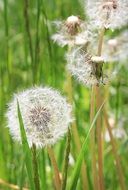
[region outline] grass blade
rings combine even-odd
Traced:
[[[26,135],[23,122],[22,116],[20,111],[20,107],[18,101],[17,102],[17,108],[19,121],[20,127],[21,136],[23,151],[25,155],[25,162],[28,176],[31,190],[32,190],[36,189],[34,187],[33,177],[32,173],[33,175],[32,162],[31,151],[28,144]]]
[[[87,141],[89,137],[91,131],[97,119],[97,118],[101,111],[105,103],[105,100],[103,103],[96,114],[94,118],[87,134],[86,139],[85,139],[79,155],[76,163],[74,169],[73,173],[71,177],[71,179],[70,188],[68,189],[72,190],[76,189],[78,179],[80,172],[81,167],[83,159],[84,159],[84,155],[87,147],[87,142],[89,141]]]

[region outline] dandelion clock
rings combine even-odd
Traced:
[[[90,43],[88,42],[92,40],[92,32],[91,30],[84,21],[80,19],[80,17],[72,15],[73,16],[69,16],[66,20],[62,21],[58,21],[54,22],[55,25],[57,29],[57,33],[52,36],[52,40],[62,47],[66,46],[67,45],[71,47],[71,46],[78,45],[84,45]]]
[[[71,106],[67,104],[66,99],[61,96],[60,93],[50,88],[44,87],[45,88],[40,87],[36,87],[14,95],[14,97],[12,101],[9,105],[7,114],[8,122],[8,127],[13,138],[21,143],[20,129],[18,116],[17,109],[17,100],[18,100],[22,117],[27,138],[30,147],[34,144],[38,147],[44,147],[49,145],[53,145],[55,143],[67,132],[69,124],[71,121]]]
[[[87,13],[93,25],[93,26],[102,27],[113,29],[120,28],[127,25],[128,23],[128,1],[126,0],[88,0],[86,3],[86,7]]]

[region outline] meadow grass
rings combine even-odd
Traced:
[[[66,63],[65,56],[66,48],[61,48],[52,42],[51,36],[55,31],[55,29],[50,21],[64,19],[70,15],[80,15],[83,19],[85,16],[81,5],[78,0],[69,1],[67,0],[38,0],[34,1],[26,0],[19,1],[9,0],[0,1],[0,93],[0,190],[7,190],[14,189],[51,190],[57,188],[69,190],[86,190],[85,185],[88,190],[126,190],[128,185],[128,172],[127,165],[128,143],[128,122],[127,118],[128,106],[128,101],[127,97],[128,89],[128,69],[124,64],[114,79],[106,86],[101,87],[101,91],[104,95],[100,101],[101,93],[98,97],[99,102],[97,106],[97,112],[95,112],[95,94],[91,94],[91,89],[85,87],[77,82],[73,78],[67,79]],[[22,140],[22,145],[14,141],[10,135],[7,127],[7,118],[5,117],[9,101],[11,100],[14,93],[24,90],[35,85],[50,86],[59,90],[63,95],[67,96],[68,100],[72,103],[75,121],[72,125],[68,134],[51,149],[55,160],[50,159],[50,152],[45,148],[43,149],[29,148],[22,119],[22,114],[20,111],[20,106],[17,102],[17,106]],[[109,121],[112,117],[115,121],[115,127],[121,126],[125,130],[126,136],[120,139],[114,139]],[[59,175],[62,187],[57,187],[56,180],[57,175]],[[107,130],[111,139],[109,142],[105,141],[105,136]],[[118,32],[108,32],[108,36],[115,36]],[[98,119],[102,117],[102,124]],[[90,102],[92,103],[90,115]],[[54,171],[57,166],[58,173]],[[98,130],[97,129],[98,122],[100,122]],[[86,167],[82,167],[84,162]],[[56,160],[56,166],[53,164]],[[84,173],[87,179],[84,179]]]

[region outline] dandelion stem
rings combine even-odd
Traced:
[[[65,153],[65,159],[63,171],[62,184],[61,190],[65,190],[66,188],[67,176],[68,168],[69,158],[70,148],[71,136],[70,129],[68,129],[67,140],[67,145]]]
[[[104,190],[104,185],[103,170],[103,155],[102,140],[102,127],[101,129],[102,123],[102,116],[101,113],[97,119],[96,128],[97,137],[98,149],[98,165],[99,181],[99,186],[100,190]],[[96,105],[97,111],[101,105],[102,101],[100,94],[100,92],[98,88],[96,86]]]
[[[96,155],[95,151],[96,153],[95,144],[95,128],[92,128],[90,135],[91,142],[90,140],[91,151],[92,159],[91,157],[92,163],[92,170],[93,180],[93,184],[95,188],[95,189],[99,189],[98,186],[98,178],[97,174],[96,159]],[[94,106],[95,108],[95,95],[94,90],[95,90],[93,86],[92,89],[91,96],[90,111],[90,123],[92,123],[94,116],[95,112],[93,111],[95,111]]]
[[[98,149],[98,165],[99,181],[99,188],[100,190],[104,190],[104,184],[103,169],[103,155],[102,140],[102,128],[101,130],[102,122],[102,113],[100,113],[97,119],[96,128],[97,135]],[[98,110],[102,104],[101,94],[100,87],[96,86],[95,88],[96,100],[96,110]],[[98,52],[97,51],[98,56],[101,56],[102,52],[103,42],[105,32],[105,28],[103,27],[101,30],[100,36],[99,37]],[[100,68],[100,65],[99,66]]]
[[[33,144],[32,147],[33,163],[34,179],[35,187],[36,190],[40,190],[39,177],[38,166],[37,161],[36,148],[35,144]]]
[[[111,127],[108,121],[108,117],[105,109],[104,112],[104,117],[105,121],[109,134],[111,142],[113,153],[115,157],[116,162],[117,172],[119,176],[120,185],[122,190],[126,190],[125,181],[122,168],[121,163],[120,157],[119,156],[117,152],[117,146],[114,138],[112,132]]]
[[[56,190],[60,190],[61,188],[61,182],[60,178],[59,171],[56,160],[54,154],[53,150],[49,147],[47,147],[47,149],[52,165],[54,170],[55,178],[55,182]]]
[[[78,155],[81,149],[81,143],[79,135],[77,130],[77,126],[75,121],[74,121],[71,126],[72,126],[71,128],[73,136],[73,139],[75,143],[76,148],[76,152]],[[85,161],[83,161],[81,171],[81,176],[82,180],[83,190],[88,190],[88,183],[86,170],[86,166]],[[67,78],[68,86],[67,90],[69,101],[72,105],[73,103],[73,93],[72,80],[71,76],[68,72],[67,74]]]
[[[96,172],[97,174],[96,167],[96,160],[94,157],[92,163],[92,168],[94,169],[94,173],[95,173],[93,176],[94,184],[98,189],[103,190],[104,190],[104,186],[103,171],[103,161],[102,144],[102,132],[101,128],[102,124],[102,117],[101,113],[100,113],[97,119],[96,126],[97,126],[96,129],[98,145],[98,175],[99,181],[98,179],[99,185],[98,184],[99,188],[97,186],[97,182]],[[90,120],[91,122],[94,115],[95,104],[93,99],[96,95],[96,110],[98,110],[102,104],[102,102],[100,92],[101,94],[100,89],[98,86],[94,86],[92,87],[91,104],[90,116]],[[102,52],[103,42],[105,30],[105,28],[104,27],[101,31],[99,38],[98,50],[97,54],[99,55],[97,56],[101,56]],[[94,149],[93,151],[92,149],[92,158],[94,155],[95,147],[95,142],[94,137],[95,139],[94,131],[92,131],[91,135],[92,143],[91,148]],[[98,66],[99,67],[101,67],[100,63]]]
[[[101,32],[99,38],[98,50],[97,54],[99,55],[97,56],[101,56],[102,52],[103,42],[105,31],[105,29],[104,26],[101,30]]]

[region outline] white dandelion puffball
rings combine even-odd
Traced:
[[[100,27],[100,28],[103,27],[113,29],[120,28],[128,24],[128,1],[126,0],[87,0],[86,3],[86,11],[91,21],[93,26]]]
[[[82,49],[80,48],[76,48],[78,49],[74,49],[68,54],[67,55],[67,63],[68,61],[67,68],[68,70],[71,74],[73,76],[80,82],[84,83],[83,84],[88,86],[97,84],[99,83],[97,78],[96,77],[95,72],[96,74],[96,69],[95,65],[91,59],[92,57],[86,52]]]
[[[38,147],[42,147],[50,145],[52,145],[55,143],[67,132],[69,124],[72,121],[71,116],[71,106],[67,103],[65,98],[61,96],[59,92],[47,87],[36,87],[14,95],[14,97],[12,101],[9,105],[8,111],[7,113],[8,123],[8,127],[13,138],[21,143],[21,139],[19,122],[17,110],[17,100],[18,100],[22,117],[23,119],[24,126],[26,133],[27,139],[30,147],[34,144]]]
[[[93,36],[90,28],[89,30],[89,26],[86,25],[84,21],[83,21],[77,16],[73,16],[73,15],[69,17],[68,16],[67,20],[63,21],[58,21],[54,22],[55,25],[57,29],[57,33],[52,36],[52,40],[62,47],[64,47],[66,45],[72,46],[75,45],[84,45],[89,42],[92,38],[92,37]]]

